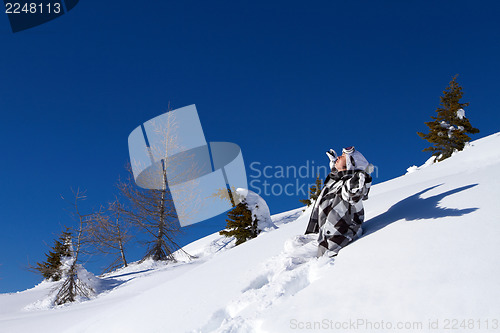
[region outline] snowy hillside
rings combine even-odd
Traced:
[[[324,258],[315,259],[316,246],[314,238],[303,236],[310,212],[299,209],[272,216],[276,227],[237,247],[233,247],[216,234],[197,241],[184,248],[199,259],[165,266],[148,262],[113,273],[103,278],[100,285],[101,293],[93,300],[51,309],[46,298],[51,288],[51,283],[43,283],[32,289],[20,293],[0,295],[0,332],[259,332],[334,331],[443,331],[455,328],[465,332],[500,329],[500,266],[497,258],[500,251],[500,224],[498,199],[500,195],[500,180],[497,174],[500,167],[500,133],[473,142],[463,151],[440,163],[413,169],[411,173],[372,187],[369,200],[365,202],[366,218],[363,237],[341,251],[335,261]]]

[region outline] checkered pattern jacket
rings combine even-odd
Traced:
[[[326,254],[330,256],[334,256],[345,246],[359,237],[362,233],[361,225],[364,219],[364,212],[362,200],[367,200],[372,180],[370,175],[363,171],[345,171],[339,172],[334,170],[327,178],[320,194],[313,207],[306,233],[318,233],[318,257]]]

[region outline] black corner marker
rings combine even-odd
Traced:
[[[64,0],[66,7],[66,11],[70,11],[72,9],[78,4],[79,0]]]

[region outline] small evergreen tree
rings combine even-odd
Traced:
[[[67,228],[54,243],[54,245],[49,253],[45,254],[47,258],[45,262],[41,263],[37,263],[33,270],[35,270],[42,274],[43,277],[47,280],[57,281],[61,279],[63,272],[61,271],[62,261],[63,258],[71,256],[71,232]]]
[[[219,234],[228,237],[234,236],[236,239],[236,245],[242,244],[249,239],[257,237],[260,231],[258,228],[258,220],[256,217],[252,217],[252,213],[249,209],[247,203],[241,202],[228,212],[226,221],[227,223],[226,230],[220,231]]]
[[[318,198],[322,188],[322,182],[319,176],[319,174],[316,179],[315,184],[311,186],[309,190],[310,192],[309,199],[300,199],[299,201],[304,204],[308,206],[309,206]]]
[[[470,138],[466,133],[474,134],[479,133],[478,129],[473,127],[465,116],[463,108],[469,105],[469,103],[461,103],[460,100],[463,96],[462,87],[456,81],[457,76],[454,76],[440,98],[440,106],[436,109],[437,115],[430,117],[434,120],[425,123],[429,128],[429,133],[416,132],[421,137],[433,145],[422,151],[432,151],[433,155],[438,157],[437,161],[441,161],[451,156],[454,151],[461,151]]]

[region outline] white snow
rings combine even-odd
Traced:
[[[415,172],[372,186],[369,200],[365,202],[366,219],[363,237],[342,250],[336,259],[315,258],[316,246],[315,235],[303,236],[311,209],[299,209],[271,216],[276,229],[268,228],[256,238],[237,246],[215,233],[186,246],[184,250],[199,257],[194,260],[167,265],[151,262],[135,264],[100,278],[101,282],[100,294],[91,300],[53,308],[28,306],[46,298],[54,283],[44,282],[32,289],[17,293],[0,295],[0,332],[273,332],[353,331],[382,332],[443,332],[447,323],[452,328],[452,319],[470,326],[462,332],[486,331],[500,319],[500,266],[496,257],[500,251],[500,219],[497,214],[500,180],[497,175],[500,164],[500,134],[494,134],[474,142],[466,149],[439,163],[431,163]]]
[[[449,129],[450,125],[451,124],[449,124],[445,121],[441,121],[440,126],[444,128]]]
[[[453,135],[453,131],[463,131],[464,127],[463,126],[459,126],[455,127],[451,125],[445,121],[440,121],[440,125],[443,129],[447,129],[447,135],[450,139]],[[462,109],[460,109],[456,111],[456,117],[460,119],[461,120],[465,118],[465,111]],[[444,135],[443,131],[438,133],[439,137]]]
[[[43,310],[50,309],[55,307],[54,302],[62,284],[68,275],[64,275],[58,282],[48,281],[42,282],[39,286],[47,285],[51,287],[48,289],[48,293],[36,301],[25,306],[24,310],[30,311],[37,310]],[[90,292],[90,298],[93,298],[97,295],[105,291],[104,281],[96,277],[92,273],[87,271],[83,266],[79,264],[76,269],[79,282],[84,284]],[[81,302],[86,301],[89,299],[78,294],[76,302]],[[63,266],[66,265],[69,267],[73,262],[73,258],[68,257],[66,264],[63,260]]]
[[[407,174],[420,170],[429,166],[435,163],[436,163],[436,156],[431,156],[424,164],[419,167],[418,167],[415,165],[412,166],[407,169]]]
[[[239,195],[240,201],[241,201],[247,204],[248,208],[252,213],[252,216],[258,220],[258,226],[259,230],[274,229],[275,227],[272,221],[269,208],[265,200],[256,193],[250,190],[241,188],[237,188],[235,192]]]

